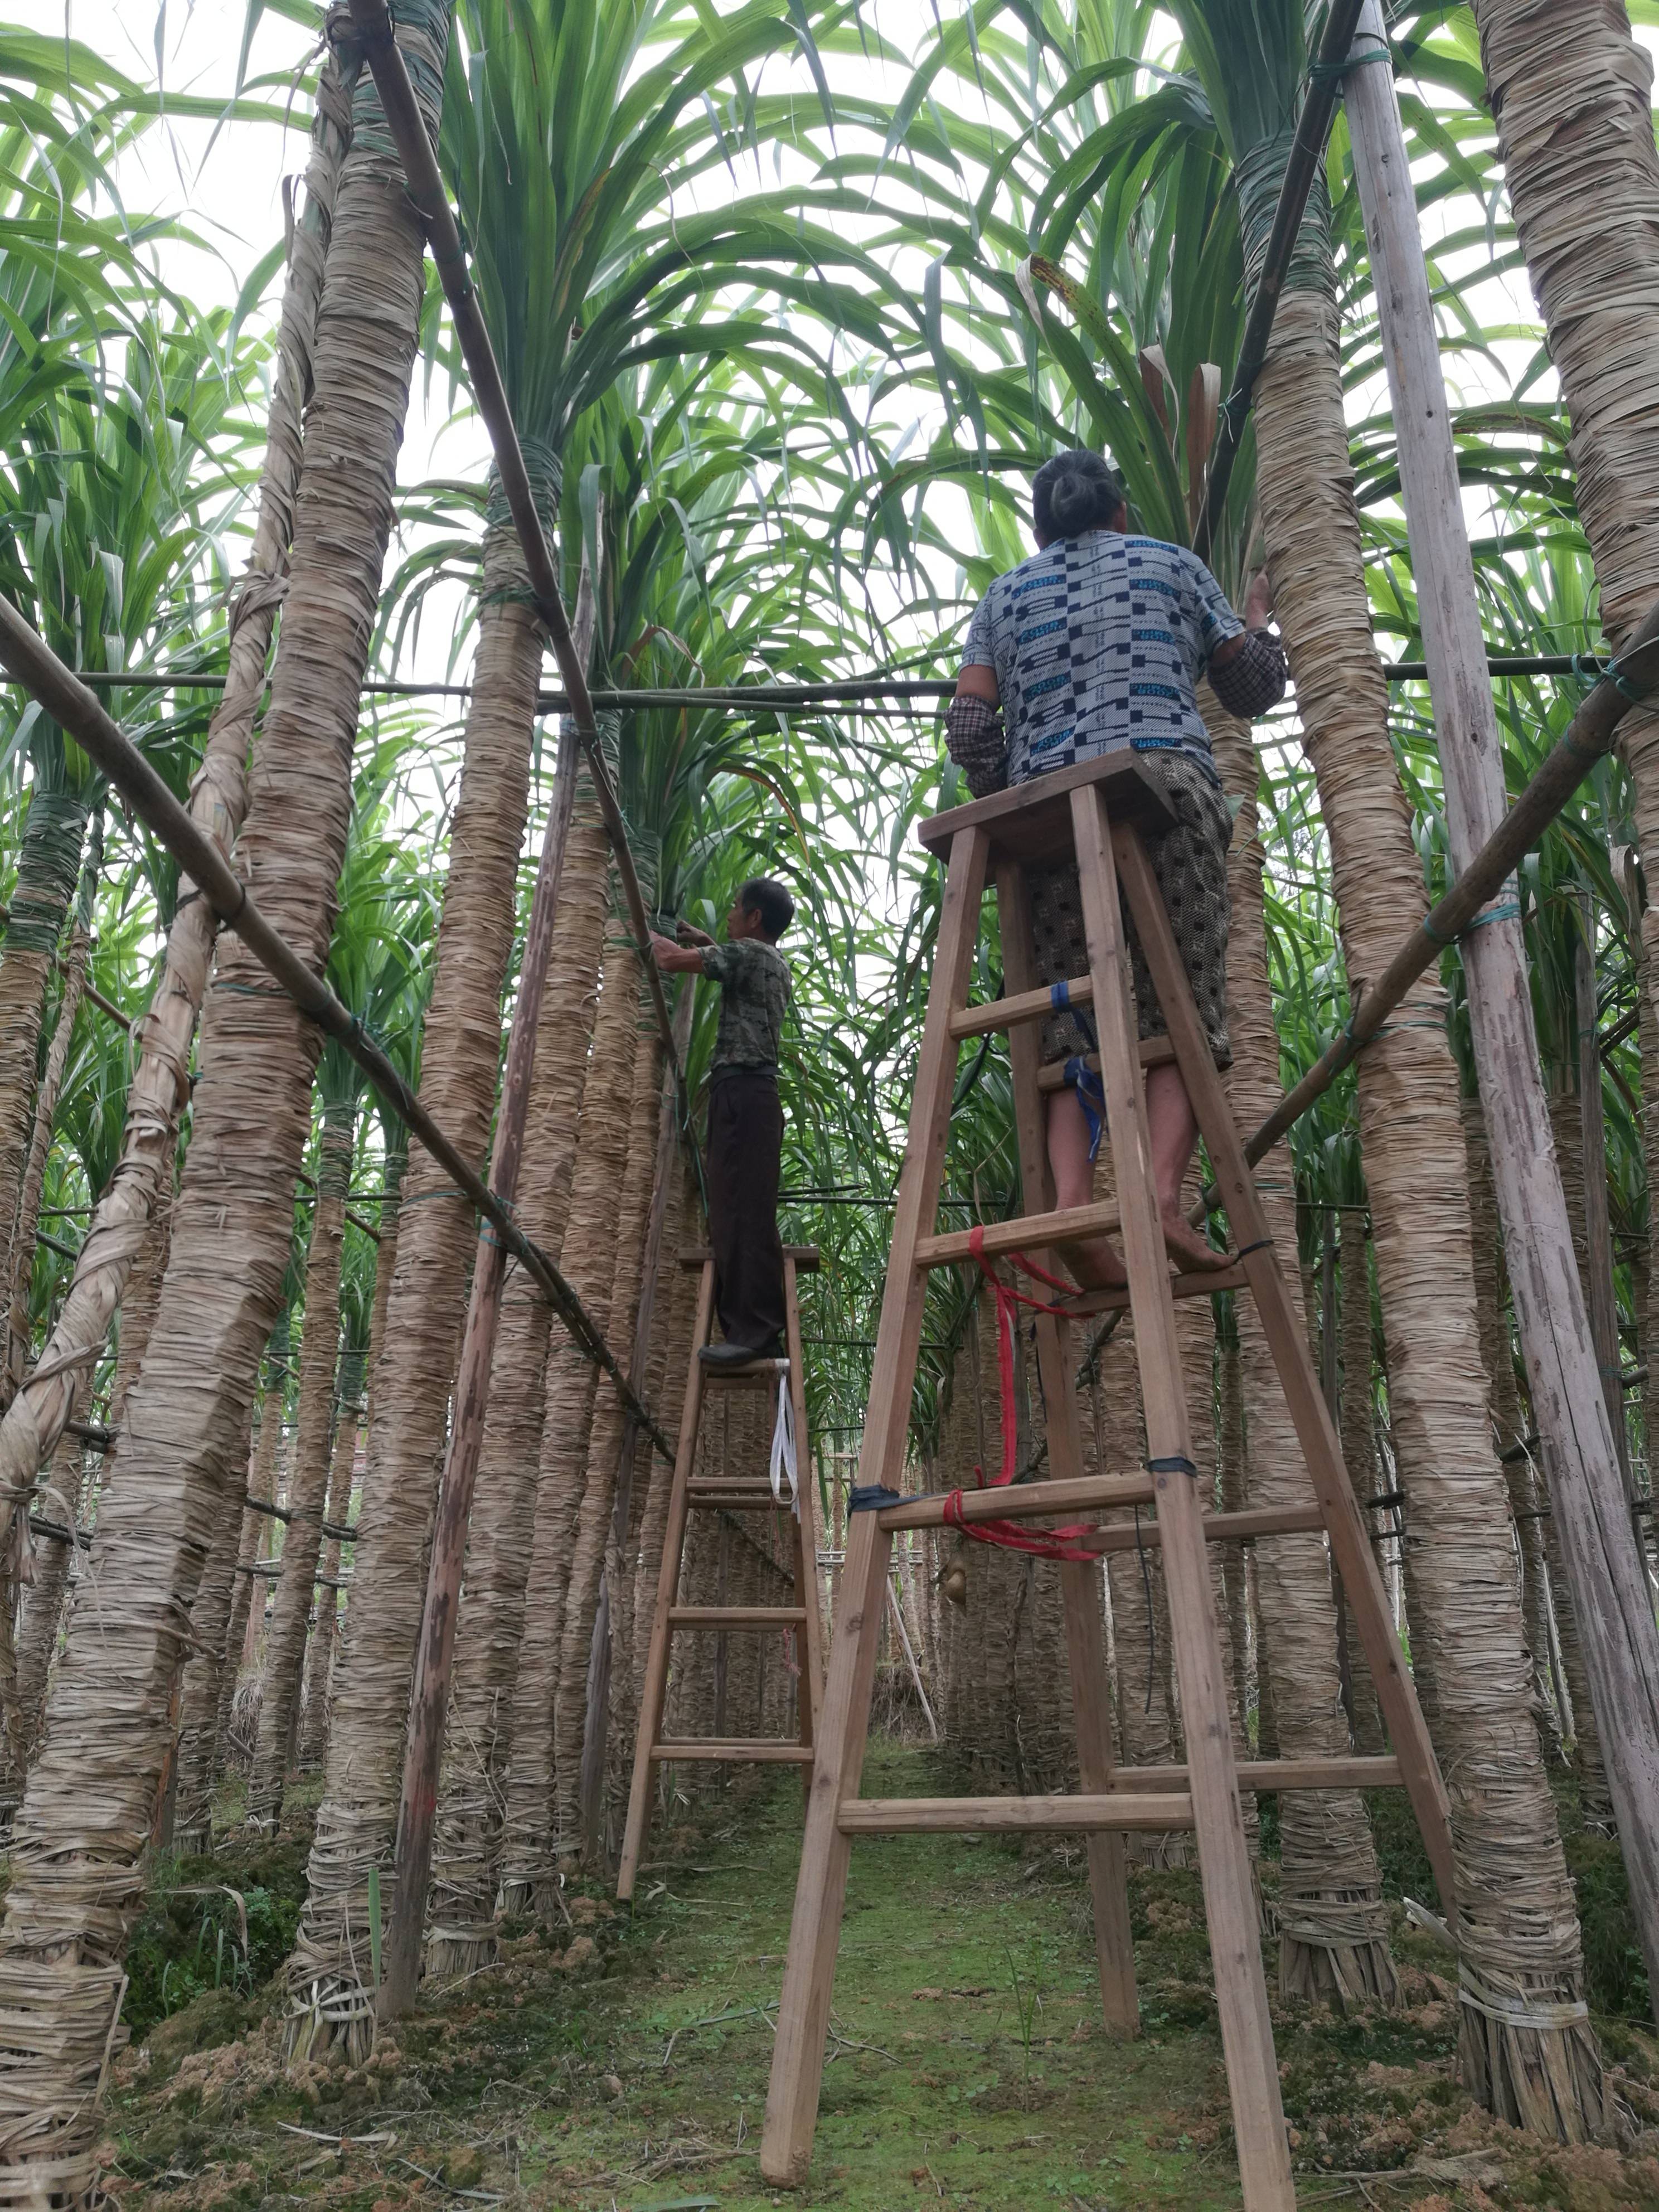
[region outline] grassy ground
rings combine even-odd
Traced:
[[[870,2212],[931,2203],[998,2212],[1052,2205],[1070,2212],[1217,2211],[1240,2203],[1196,1878],[1187,1872],[1137,1874],[1133,1890],[1144,2033],[1133,2046],[1109,2043],[1098,2028],[1081,1856],[1076,1844],[938,1837],[870,1840],[855,1850],[812,2180],[800,2197],[784,2200],[761,2183],[756,2160],[798,1847],[799,1789],[791,1778],[740,1780],[660,1838],[631,1924],[615,1917],[602,1893],[572,1894],[572,1928],[512,1936],[498,1965],[436,1998],[386,2038],[366,2069],[283,2075],[274,1990],[250,1994],[222,1976],[118,2061],[108,2132],[112,2193],[131,2205],[210,2208],[294,2203],[382,2212],[404,2205],[527,2205],[571,2212],[742,2211],[785,2202]],[[1531,2205],[1571,2212],[1659,2211],[1659,2165],[1646,2147],[1554,2153],[1476,2114],[1455,2083],[1447,1957],[1401,1921],[1397,1947],[1407,1999],[1398,2014],[1340,2019],[1292,2006],[1275,2018],[1302,2203],[1468,2212]],[[952,1785],[927,1753],[876,1744],[866,1768],[871,1795],[927,1795]],[[300,1857],[294,1836],[210,1869],[216,1881],[263,1889],[276,1914]],[[1609,2028],[1625,2093],[1643,2115],[1659,2107],[1645,2086],[1659,2052],[1626,2024]],[[151,1915],[157,1948],[179,1917],[164,1898]],[[173,1895],[196,1886],[207,1862],[180,1869]]]

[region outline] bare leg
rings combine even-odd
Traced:
[[[1152,1167],[1166,1243],[1173,1259],[1186,1272],[1225,1267],[1228,1260],[1186,1223],[1181,1206],[1182,1183],[1196,1141],[1197,1125],[1180,1070],[1172,1063],[1162,1063],[1147,1073],[1146,1094]],[[1088,1124],[1074,1091],[1068,1089],[1049,1095],[1047,1125],[1048,1150],[1057,1206],[1062,1209],[1090,1204],[1094,1190]],[[1067,1248],[1066,1261],[1072,1273],[1085,1289],[1117,1288],[1127,1281],[1123,1262],[1113,1244],[1103,1236]]]
[[[1227,1267],[1227,1255],[1216,1250],[1186,1221],[1181,1203],[1182,1184],[1197,1139],[1197,1122],[1179,1066],[1172,1062],[1162,1062],[1147,1072],[1146,1089],[1149,1133],[1154,1176],[1167,1249],[1182,1270],[1215,1270]]]
[[[1047,1119],[1047,1145],[1057,1208],[1065,1209],[1091,1204],[1093,1197],[1093,1167],[1089,1157],[1090,1135],[1087,1121],[1075,1092],[1068,1088],[1048,1095]],[[1085,1290],[1119,1288],[1127,1284],[1123,1260],[1108,1238],[1100,1237],[1066,1248],[1066,1262],[1072,1273]]]

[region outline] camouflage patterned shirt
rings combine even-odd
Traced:
[[[722,994],[713,1066],[776,1070],[782,1027],[790,994],[788,965],[775,946],[758,939],[743,939],[705,947],[702,954],[703,973],[721,984]]]

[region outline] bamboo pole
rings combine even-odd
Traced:
[[[1365,990],[1346,1029],[1248,1140],[1246,1159],[1255,1164],[1358,1055],[1425,970],[1474,925],[1476,937],[1486,933],[1475,918],[1510,876],[1519,860],[1537,844],[1590,769],[1610,751],[1619,723],[1659,677],[1659,608],[1657,604],[1635,631],[1613,673],[1599,679],[1551,752],[1505,814],[1501,811],[1482,844],[1462,866],[1454,884],[1404,941],[1379,980]]]
[[[1288,157],[1262,272],[1247,322],[1232,386],[1220,412],[1218,434],[1211,456],[1204,506],[1193,538],[1194,550],[1207,561],[1240,444],[1254,386],[1266,359],[1274,317],[1315,177],[1322,161],[1346,63],[1363,0],[1333,0]]]
[[[768,712],[836,704],[901,713],[931,702],[947,702],[956,690],[956,678],[902,678],[879,673],[843,679],[617,690],[592,687],[586,696],[595,710],[693,709],[716,707],[735,711]],[[1575,653],[1528,655],[1486,650],[1488,674],[1502,679],[1552,677],[1585,680],[1599,672],[1595,656]],[[203,671],[157,669],[112,674],[85,671],[82,679],[94,690],[125,688],[172,690],[223,689],[226,678]],[[465,700],[473,695],[471,683],[368,681],[362,688],[364,695],[404,698],[437,697]],[[1401,659],[1382,663],[1385,680],[1397,684],[1425,682],[1429,671],[1425,661]],[[550,689],[538,694],[538,713],[567,714],[573,710],[568,693]]]
[[[1643,1562],[1635,1546],[1552,1145],[1519,922],[1501,909],[1462,944],[1476,1060],[1511,1285],[1535,1415],[1543,1435],[1551,1493],[1603,1741],[1619,1752],[1607,1764],[1631,1893],[1650,1978],[1659,1990],[1659,1638]],[[1468,924],[1607,744],[1627,702],[1613,684],[1601,682],[1545,766],[1506,817],[1502,754],[1480,643],[1478,606],[1425,265],[1392,70],[1359,68],[1348,82],[1348,123],[1381,318],[1421,621],[1438,726],[1451,859],[1460,883],[1436,910],[1419,966]],[[1376,0],[1367,0],[1359,35],[1386,53],[1388,40]],[[1409,945],[1363,1006],[1355,1029],[1414,951]],[[1633,638],[1632,652],[1659,628],[1651,614]]]
[[[363,1070],[384,1101],[441,1165],[475,1209],[488,1220],[507,1252],[526,1267],[586,1356],[608,1375],[657,1448],[672,1460],[672,1446],[661,1429],[635,1395],[608,1345],[574,1290],[553,1262],[523,1235],[506,1206],[434,1121],[390,1060],[331,990],[265,918],[215,842],[202,830],[100,705],[10,604],[0,598],[0,661],[100,768],[112,787],[185,869],[224,925],[236,930],[251,951],[299,1007]]]
[[[686,1089],[660,976],[649,951],[650,927],[619,804],[599,743],[584,662],[573,635],[486,325],[467,270],[466,257],[402,53],[396,42],[386,0],[349,0],[351,15],[376,83],[387,124],[404,167],[409,196],[427,226],[430,251],[450,307],[453,327],[470,374],[475,404],[490,439],[498,479],[524,553],[533,604],[546,625],[568,699],[568,712],[586,763],[612,849],[660,1034],[683,1105]]]
[[[1585,1250],[1590,1331],[1626,1500],[1635,1502],[1626,1419],[1608,1197],[1607,1152],[1601,1056],[1597,1048],[1597,1012],[1593,902],[1587,893],[1579,904],[1579,928],[1574,949],[1574,989],[1577,1034],[1580,1132],[1583,1164]]]
[[[380,2020],[392,2019],[413,2005],[418,1980],[437,1794],[467,1530],[483,1436],[508,1255],[501,1239],[481,1230],[453,1401],[451,1432],[439,1491],[407,1736],[396,1849],[396,1895],[377,2007]],[[553,804],[550,810],[526,938],[498,1110],[491,1181],[507,1208],[516,1200],[546,973],[577,780],[576,745],[568,733],[561,741]]]

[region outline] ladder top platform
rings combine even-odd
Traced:
[[[820,1267],[819,1249],[815,1245],[795,1245],[785,1244],[782,1249],[785,1258],[793,1261],[798,1273],[817,1272]],[[700,1269],[713,1258],[712,1249],[705,1244],[683,1249],[678,1255],[679,1267],[688,1270]]]
[[[1074,851],[1069,798],[1078,788],[1101,787],[1115,820],[1133,823],[1144,833],[1158,834],[1174,826],[1175,817],[1146,777],[1140,758],[1126,747],[1030,780],[1020,785],[927,817],[917,826],[918,841],[931,852],[946,854],[957,831],[981,826],[990,834],[990,860],[1014,860],[1024,862],[1070,858]]]

